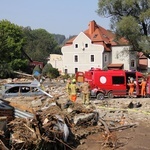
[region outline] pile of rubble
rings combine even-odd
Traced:
[[[75,104],[72,109],[71,107],[70,109],[70,113],[67,113],[67,111],[62,111],[61,107],[55,102],[51,102],[48,108],[34,112],[34,117],[32,118],[17,118],[10,122],[7,125],[10,132],[10,140],[11,142],[10,147],[13,149],[38,149],[44,149],[48,148],[50,149],[56,147],[56,149],[62,149],[62,147],[67,147],[71,149],[74,149],[76,144],[79,144],[80,139],[84,138],[88,135],[99,131],[102,130],[101,127],[97,127],[98,121],[98,113],[88,109],[82,107],[82,106]]]
[[[7,129],[3,130],[2,127],[0,133],[1,138],[0,149],[13,149],[11,150],[22,149],[34,150],[43,149],[56,149],[54,150],[66,149],[70,150],[75,149],[80,145],[84,144],[84,139],[89,135],[97,133],[101,134],[102,139],[100,141],[102,146],[106,146],[112,148],[118,148],[117,137],[116,132],[129,128],[138,126],[138,125],[127,120],[124,110],[120,111],[109,111],[109,113],[101,109],[98,109],[97,105],[93,103],[89,106],[85,106],[80,103],[80,101],[73,104],[68,108],[64,110],[64,104],[67,100],[67,96],[65,92],[65,86],[61,81],[56,85],[54,80],[53,84],[49,84],[45,86],[45,90],[53,95],[53,98],[45,96],[38,96],[26,98],[27,97],[10,98],[6,100],[10,102],[11,106],[13,106],[33,114],[33,117],[23,118],[16,118],[4,125]],[[3,131],[7,131],[7,134]]]
[[[83,140],[89,135],[97,133],[101,133],[103,138],[102,144],[112,147],[116,147],[116,140],[114,143],[114,139],[110,139],[113,132],[118,130],[122,130],[126,128],[134,127],[137,125],[133,124],[127,125],[121,124],[121,120],[123,123],[123,117],[118,124],[114,125],[109,124],[100,117],[99,114],[93,107],[87,108],[77,103],[63,111],[61,105],[54,101],[50,101],[48,107],[43,109],[37,110],[34,114],[34,118],[17,118],[7,124],[7,128],[9,129],[10,137],[10,144],[8,148],[15,149],[44,149],[58,149],[75,149],[78,145],[82,144]],[[117,139],[116,137],[113,138]]]

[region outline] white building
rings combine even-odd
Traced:
[[[91,21],[89,24],[89,28],[75,37],[66,42],[66,43],[62,48],[61,50],[63,55],[63,61],[62,72],[65,73],[69,74],[73,74],[78,71],[85,71],[91,69],[92,67],[99,68],[103,69],[108,67],[111,68],[119,68],[127,70],[136,70],[138,61],[137,52],[131,50],[131,48],[128,44],[128,41],[123,38],[116,40],[116,38],[115,34],[110,31],[107,30],[98,25],[97,25],[95,21]]]

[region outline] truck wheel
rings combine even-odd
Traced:
[[[107,95],[108,95],[108,98],[112,99],[114,96],[111,90]]]
[[[99,100],[103,100],[104,98],[104,94],[102,93],[98,93],[97,96],[98,101]]]

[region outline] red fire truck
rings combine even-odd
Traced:
[[[142,73],[135,71],[116,70],[102,70],[98,68],[92,68],[91,70],[83,72],[77,72],[76,74],[76,78],[77,82],[81,82],[88,81],[90,85],[91,89],[91,96],[101,100],[106,96],[109,98],[118,97],[127,97],[129,88],[127,84],[128,83],[130,78],[131,78],[134,80],[136,87],[135,86],[134,96],[136,97],[140,96],[140,87],[139,85],[143,76]]]

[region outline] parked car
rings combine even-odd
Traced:
[[[4,84],[2,88],[2,98],[14,97],[19,96],[32,96],[43,95],[45,94],[40,87],[40,85],[38,81],[33,81],[33,82],[17,83],[12,83]]]

